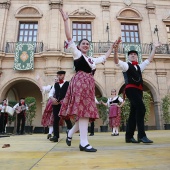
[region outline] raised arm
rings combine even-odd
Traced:
[[[69,16],[68,18],[68,13],[66,13],[61,9],[59,9],[60,12],[62,16],[64,22],[65,34],[68,42],[70,42],[72,39],[70,32],[69,25],[68,24],[68,20]]]
[[[159,41],[158,43],[154,43],[152,49],[150,56],[149,55],[148,59],[150,62],[153,60],[155,54],[156,48],[161,46],[161,43]]]
[[[117,41],[116,39],[116,41],[113,45],[114,53],[114,60],[115,64],[118,64],[119,60],[118,57],[118,48],[121,41],[121,40],[120,36]]]

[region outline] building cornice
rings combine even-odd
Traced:
[[[4,8],[5,9],[9,9],[10,7],[11,2],[8,0],[5,2],[0,2],[0,9]]]

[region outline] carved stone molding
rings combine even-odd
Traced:
[[[70,14],[69,13],[69,18],[87,18],[94,19],[96,16],[94,14],[83,7],[80,7],[80,8],[74,11]]]
[[[9,1],[5,1],[7,2],[0,2],[0,10],[2,8],[7,9],[11,8],[10,7],[11,2]]]
[[[50,4],[51,9],[60,9],[61,8],[63,4],[63,0],[50,0],[49,6]]]
[[[146,9],[147,9],[149,14],[155,14],[155,8],[156,8],[154,4],[153,3],[149,3],[146,5]]]
[[[103,10],[109,10],[110,6],[110,1],[101,1],[101,4],[100,4]]]
[[[158,71],[154,73],[158,76],[166,76],[167,74],[167,72],[159,71]]]
[[[107,76],[114,76],[116,73],[116,71],[106,70],[108,71],[104,71],[104,74]]]
[[[15,17],[19,17],[20,18],[25,17],[23,18],[37,17],[35,18],[39,17],[42,17],[43,16],[37,9],[33,7],[27,7],[29,6],[25,7],[24,7],[19,10],[16,14]]]
[[[123,0],[125,5],[130,6],[132,4],[132,0]]]
[[[125,9],[120,12],[117,16],[117,19],[122,20],[120,19],[133,20],[142,20],[142,18],[140,14],[136,11],[130,8],[126,9]]]

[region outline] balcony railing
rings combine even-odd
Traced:
[[[6,45],[5,52],[8,53],[15,53],[16,43],[18,42],[7,42]],[[43,51],[43,42],[34,42],[34,53],[39,53]]]
[[[106,53],[110,47],[110,44],[111,46],[112,42],[91,42],[90,47],[90,51],[91,49],[92,53]],[[162,46],[160,46],[160,47],[156,49],[156,54],[170,54],[170,44],[162,44]],[[152,44],[140,43],[141,51],[142,54],[150,54],[152,48]],[[128,44],[133,45],[133,43],[121,43],[119,46],[118,52],[122,54],[126,53],[125,52],[124,48],[125,44]],[[67,53],[70,53],[69,49],[65,49],[63,50]]]

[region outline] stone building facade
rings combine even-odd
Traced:
[[[124,48],[123,43],[139,43],[141,46],[143,59],[148,57],[150,50],[150,44],[159,40],[163,45],[156,53],[154,60],[147,68],[143,74],[145,90],[150,91],[152,95],[153,101],[151,108],[151,115],[149,119],[149,125],[159,129],[163,129],[163,123],[161,109],[161,98],[170,92],[170,51],[169,47],[170,35],[170,0],[164,0],[103,0],[87,0],[85,1],[79,0],[0,0],[0,90],[0,96],[1,100],[6,97],[10,100],[17,100],[21,97],[34,96],[37,101],[37,114],[33,124],[35,126],[41,126],[41,117],[47,99],[47,95],[42,95],[39,89],[35,78],[38,73],[44,81],[44,85],[53,84],[53,80],[58,70],[67,70],[66,79],[70,80],[74,73],[72,56],[68,51],[64,49],[64,42],[65,38],[63,22],[58,9],[62,7],[69,15],[69,20],[71,32],[75,41],[78,41],[80,38],[85,37],[92,41],[92,52],[95,57],[102,55],[107,51],[110,42],[113,42],[118,36],[122,37],[123,42],[119,50],[119,57],[123,60],[125,60]],[[97,71],[95,75],[96,87],[96,95],[109,97],[111,89],[114,88],[118,91],[122,89],[124,82],[121,70],[114,65],[113,53],[106,63],[97,66]],[[17,71],[13,69],[14,65],[15,47],[17,41],[33,41],[36,45],[34,60],[34,69],[27,71]],[[96,127],[102,124],[99,119],[96,123]]]

